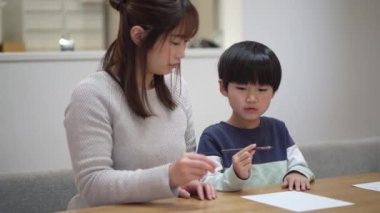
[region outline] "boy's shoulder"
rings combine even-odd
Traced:
[[[209,126],[204,129],[203,133],[214,133],[220,131],[224,131],[227,129],[231,129],[237,128],[223,121],[216,123]],[[286,126],[284,121],[281,120],[273,117],[263,116],[261,118],[260,116],[261,123],[262,125],[269,126],[285,127]]]
[[[223,129],[223,123],[221,120],[221,122],[213,124],[209,126],[204,129],[203,134],[206,133],[212,133],[220,131],[224,130]]]
[[[268,124],[275,125],[285,125],[285,122],[279,119],[272,117],[263,116],[259,119],[261,119],[261,122]]]
[[[262,118],[261,116],[261,128],[269,130],[275,130],[279,133],[284,133],[288,134],[288,129],[284,121],[281,120],[276,118],[263,116]]]

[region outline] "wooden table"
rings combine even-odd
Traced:
[[[152,212],[290,212],[287,210],[241,198],[242,195],[250,195],[286,191],[281,189],[279,185],[263,187],[248,189],[238,192],[219,192],[217,200],[209,201],[200,201],[195,198],[188,199],[176,198],[158,200],[153,202],[141,204],[133,204],[113,205],[98,207],[83,209],[75,211],[65,211],[73,213],[122,212],[141,212],[145,213]],[[365,213],[370,212],[380,213],[380,192],[363,189],[352,186],[354,184],[365,183],[369,182],[380,181],[380,173],[370,173],[364,174],[349,176],[320,179],[316,180],[312,185],[312,189],[308,193],[319,195],[354,203],[354,205],[319,210],[313,212],[342,212],[346,213],[353,212]]]

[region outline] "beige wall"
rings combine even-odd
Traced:
[[[197,8],[199,13],[200,19],[200,24],[199,31],[197,35],[198,38],[204,38],[213,39],[216,35],[218,32],[218,22],[216,14],[217,14],[218,7],[216,1],[212,0],[192,0],[192,2]]]
[[[113,42],[117,35],[118,26],[119,22],[119,13],[108,4],[107,3],[106,14],[106,27],[107,31],[106,38],[106,46],[108,46]]]

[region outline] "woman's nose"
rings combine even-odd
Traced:
[[[182,50],[181,50],[177,53],[176,57],[179,59],[181,59],[185,57],[185,49]]]
[[[184,41],[183,44],[180,45],[177,49],[176,54],[176,58],[181,59],[185,57],[186,44]]]

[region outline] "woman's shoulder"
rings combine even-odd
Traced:
[[[174,98],[179,99],[180,103],[181,102],[188,99],[189,97],[189,92],[188,85],[186,81],[182,76],[175,74],[169,74],[171,75],[166,75],[164,76],[165,80],[165,82],[167,86],[173,95]]]
[[[166,75],[164,77],[166,85],[170,88],[176,89],[179,90],[186,89],[187,91],[188,85],[185,79],[180,75],[173,73],[172,74]]]
[[[79,82],[78,87],[83,86],[95,86],[99,87],[104,86],[108,86],[113,84],[117,84],[113,78],[105,71],[99,71],[92,73],[87,76]]]
[[[75,88],[72,95],[74,99],[75,97],[82,98],[89,98],[99,96],[105,96],[110,93],[109,92],[111,88],[115,88],[119,85],[116,82],[107,72],[103,71],[97,71],[99,72],[92,73],[90,74],[78,83]]]

